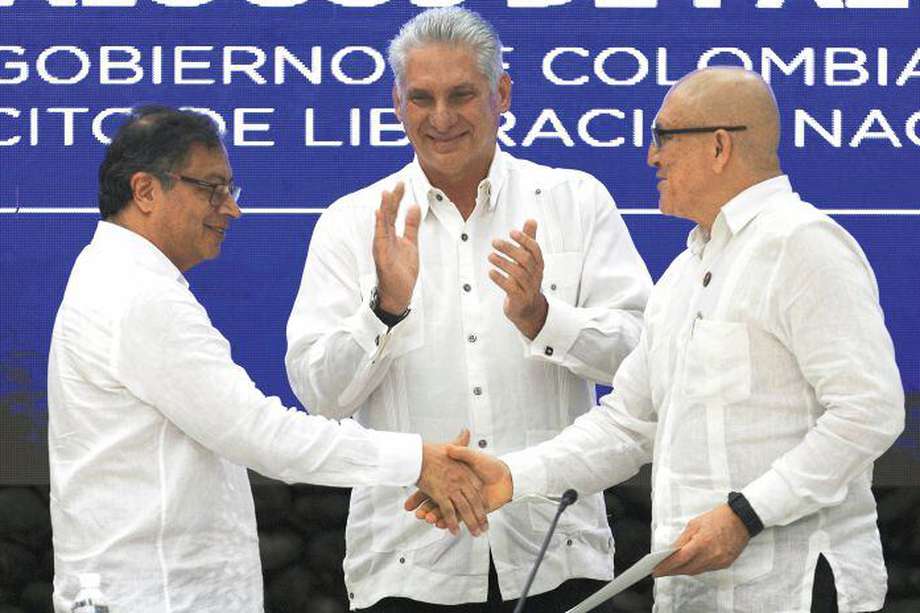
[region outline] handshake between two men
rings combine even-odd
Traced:
[[[446,470],[441,484],[433,485],[425,474],[424,464],[418,490],[405,501],[404,508],[409,512],[414,512],[416,518],[440,529],[447,529],[457,535],[459,528],[457,513],[475,537],[489,528],[485,515],[500,508],[512,500],[514,492],[512,474],[507,464],[500,459],[468,448],[469,430],[464,430],[452,444],[430,446],[438,450],[433,461],[442,463]],[[704,572],[727,568],[739,557],[750,539],[748,530],[730,506],[722,504],[690,521],[672,546],[678,551],[656,566],[653,574],[657,577],[676,575],[697,575]],[[450,486],[457,488],[455,492],[443,491]],[[425,461],[429,458],[426,444]]]

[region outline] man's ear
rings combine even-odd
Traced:
[[[510,77],[506,71],[499,79],[498,86],[499,112],[503,113],[509,111],[511,103],[511,94],[512,82]]]
[[[733,153],[733,142],[731,134],[724,130],[717,130],[714,134],[715,138],[714,155],[712,166],[713,172],[720,174],[724,171]]]
[[[403,123],[402,103],[403,104],[397,84],[394,84],[392,90],[392,95],[394,110],[397,117]]]
[[[135,204],[142,213],[149,214],[154,210],[156,202],[162,190],[162,186],[159,180],[149,173],[145,172],[136,172],[132,176],[129,182],[132,190],[132,198]]]

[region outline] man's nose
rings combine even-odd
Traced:
[[[456,113],[445,103],[438,103],[432,114],[430,120],[433,127],[437,130],[443,132],[448,130],[453,126],[456,121]]]
[[[220,206],[219,211],[223,214],[235,219],[241,217],[241,210],[237,201],[231,194],[228,194]]]

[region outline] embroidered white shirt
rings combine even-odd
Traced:
[[[636,350],[624,362],[614,380],[614,392],[552,442],[505,458],[512,470],[516,498],[533,494],[557,494],[569,486],[592,492],[629,478],[642,464],[653,461],[653,549],[670,545],[692,518],[725,502],[730,491],[742,491],[766,526],[730,568],[693,577],[670,577],[656,581],[656,612],[810,611],[812,583],[818,553],[824,553],[834,571],[840,611],[878,610],[883,604],[887,584],[871,487],[873,461],[887,449],[904,427],[904,396],[891,342],[879,305],[876,279],[859,245],[844,229],[796,195],[783,175],[748,188],[723,207],[708,238],[699,226],[689,235],[688,246],[657,283],[646,311],[646,330]]]
[[[178,270],[155,246],[137,234],[112,223],[100,222],[94,237],[74,265],[53,329],[48,376],[50,477],[55,576],[54,605],[57,612],[68,612],[78,589],[77,573],[98,572],[112,610],[142,613],[261,611],[263,606],[261,568],[252,498],[245,465],[274,478],[331,485],[372,484],[409,485],[417,480],[421,465],[421,442],[417,435],[369,432],[350,419],[339,423],[283,407],[278,398],[263,396],[242,368],[232,362],[229,344],[213,326]]]
[[[431,186],[416,161],[393,175],[337,201],[320,217],[311,240],[302,283],[288,326],[287,369],[293,389],[311,412],[338,417],[352,415],[369,427],[420,433],[426,441],[452,440],[463,427],[471,428],[473,447],[494,455],[524,448],[550,438],[594,404],[594,381],[609,383],[616,368],[637,342],[651,279],[608,192],[597,180],[582,172],[544,167],[497,152],[487,178],[479,184],[476,208],[466,222],[443,192]],[[518,598],[555,508],[548,500],[512,504],[491,516],[488,535],[474,540],[465,530],[459,539],[417,521],[400,507],[411,488],[354,488],[347,531],[346,579],[353,607],[364,608],[389,595],[442,604],[486,601],[490,548],[504,599]],[[388,331],[367,306],[376,278],[371,249],[375,213],[383,190],[392,190],[398,180],[407,184],[396,228],[400,233],[408,204],[417,203],[423,211],[419,237],[420,271],[407,318]],[[531,343],[503,314],[504,292],[488,278],[491,241],[522,227],[528,217],[538,220],[537,238],[545,261],[543,289],[550,306],[545,327]],[[602,495],[586,496],[564,515],[531,593],[546,592],[570,577],[611,578],[613,548]]]

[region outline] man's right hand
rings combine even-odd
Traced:
[[[408,308],[419,271],[418,232],[421,214],[418,205],[411,206],[405,218],[405,228],[403,237],[397,234],[395,224],[399,208],[405,189],[404,184],[400,181],[392,192],[384,191],[381,197],[381,205],[377,210],[372,250],[378,281],[377,289],[380,309],[394,315],[399,315]]]
[[[462,462],[471,468],[481,481],[481,493],[487,513],[496,510],[511,500],[513,495],[513,482],[509,468],[503,461],[493,456],[478,452],[464,446],[448,446],[447,451],[450,458]],[[414,511],[417,518],[443,529],[450,528],[447,511],[438,501],[420,489],[413,494],[405,501],[404,508],[408,511]]]
[[[421,475],[417,483],[419,489],[416,493],[424,492],[423,498],[433,500],[441,510],[442,527],[446,527],[455,535],[459,533],[459,524],[457,514],[475,537],[487,530],[485,503],[481,495],[482,481],[467,465],[450,457],[449,449],[465,449],[469,442],[470,436],[469,430],[464,429],[451,445],[424,443]]]

